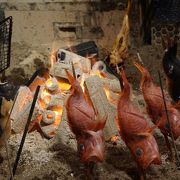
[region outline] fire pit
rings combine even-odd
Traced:
[[[72,52],[63,49],[59,49],[57,52],[56,57],[51,56],[58,60],[51,59],[52,63],[51,67],[49,70],[49,74],[45,73],[45,75],[41,77],[37,75],[34,79],[28,86],[20,87],[17,99],[13,108],[10,119],[12,120],[12,130],[16,133],[21,133],[25,126],[27,118],[31,105],[34,92],[37,86],[41,85],[40,91],[37,102],[35,107],[33,116],[29,131],[37,130],[47,138],[51,138],[55,136],[57,132],[57,130],[61,125],[61,121],[67,121],[67,119],[63,116],[63,112],[65,103],[70,91],[70,85],[68,81],[65,73],[65,69],[69,71],[73,75],[72,64],[73,64],[78,81],[80,82],[83,89],[88,92],[89,97],[91,100],[95,109],[97,110],[101,118],[107,115],[108,119],[105,130],[105,135],[107,140],[113,136],[117,134],[117,130],[114,124],[114,119],[116,115],[116,107],[119,96],[120,90],[121,92],[119,81],[115,76],[111,74],[106,71],[106,65],[102,61],[92,62],[95,64],[91,65],[91,59],[80,56]],[[64,60],[60,59],[60,53],[62,59],[62,53],[65,55]]]
[[[92,179],[130,179],[139,179],[139,174],[135,162],[137,158],[144,154],[141,147],[134,148],[134,160],[129,151],[130,147],[125,142],[138,140],[137,142],[148,139],[149,135],[153,136],[151,130],[146,132],[146,128],[142,128],[142,134],[132,130],[140,127],[142,117],[147,121],[150,128],[154,126],[147,114],[145,101],[139,88],[140,74],[135,68],[133,63],[142,58],[143,66],[157,79],[157,70],[159,70],[163,52],[150,45],[143,47],[141,41],[140,24],[144,25],[144,15],[149,16],[148,6],[155,1],[142,2],[140,8],[137,2],[132,0],[132,10],[128,5],[128,12],[123,11],[127,6],[127,1],[122,0],[106,1],[99,0],[95,1],[83,0],[54,1],[50,0],[41,1],[15,2],[1,3],[0,8],[4,8],[5,16],[13,16],[12,62],[10,68],[6,71],[7,79],[17,85],[18,91],[17,98],[13,99],[17,89],[5,87],[13,90],[13,95],[9,98],[14,100],[14,105],[11,113],[9,110],[12,105],[11,101],[2,115],[0,125],[0,135],[2,134],[5,122],[9,122],[7,127],[7,148],[0,140],[0,146],[4,145],[0,152],[0,179],[4,180],[9,178],[12,173],[8,170],[13,170],[14,178],[31,180],[44,179],[87,179],[87,166],[91,172],[92,163],[82,164],[80,154],[86,147],[78,136],[80,133],[86,141],[92,140],[97,135],[102,135],[102,141],[105,145],[104,162],[95,164]],[[103,123],[93,123],[93,127],[87,128],[87,132],[82,128],[79,132],[79,126],[75,126],[75,131],[72,130],[72,123],[68,124],[71,111],[65,106],[67,102],[71,102],[69,97],[76,89],[68,83],[74,78],[79,82],[86,97],[90,103],[95,115],[94,122],[107,117],[105,128]],[[169,161],[168,154],[161,132],[155,127],[154,133],[159,149],[162,165],[157,166],[152,164],[146,172],[148,179],[165,179],[170,176],[178,179],[179,173],[174,163]],[[128,99],[141,111],[136,117],[140,120],[136,125],[129,123],[130,116],[136,115],[128,104],[127,109],[118,107],[118,119],[117,115],[117,104],[126,92],[122,90],[123,86],[127,88],[126,76],[133,90],[133,97]],[[118,66],[125,66],[125,74],[122,82],[118,70]],[[123,118],[126,128],[122,128],[120,111],[127,113]],[[98,159],[98,153],[90,153],[93,161]],[[74,77],[69,76],[69,81],[66,75],[65,69]],[[93,148],[95,144],[100,147],[102,143],[92,143]],[[75,121],[81,116],[74,115]],[[179,138],[176,142],[179,151]],[[86,108],[82,108],[82,112],[86,113]],[[1,107],[5,107],[4,103]]]

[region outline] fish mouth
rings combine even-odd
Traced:
[[[134,63],[135,67],[142,73],[145,72],[144,66],[143,68],[140,64],[139,64],[135,62]]]
[[[94,153],[89,156],[86,158],[84,158],[84,161],[87,162],[103,162],[104,158],[104,156],[103,152],[96,152],[98,153]]]
[[[90,157],[89,157],[87,161],[90,162],[103,162],[103,157],[96,156],[92,156]]]

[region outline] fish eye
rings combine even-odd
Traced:
[[[79,145],[79,150],[82,151],[85,149],[84,145],[82,144]]]
[[[143,150],[141,148],[137,148],[135,152],[136,156],[140,157],[143,153]]]

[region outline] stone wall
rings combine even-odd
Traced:
[[[80,0],[1,0],[0,8],[4,9],[6,17],[11,15],[13,18],[13,31],[12,42],[24,42],[29,45],[34,47],[38,47],[51,49],[55,49],[75,44],[89,40],[95,40],[99,44],[107,48],[107,47],[111,48],[115,38],[118,33],[119,32],[124,14],[124,10],[126,1],[118,0],[110,1],[108,0],[104,1],[96,0],[98,1]]]

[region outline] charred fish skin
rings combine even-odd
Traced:
[[[176,102],[180,100],[180,59],[179,59],[176,57],[177,53],[177,43],[173,43],[175,44],[173,46],[168,48],[165,52],[162,63],[163,64],[163,68],[165,73],[167,77],[168,82],[168,86],[169,92],[173,100]]]

